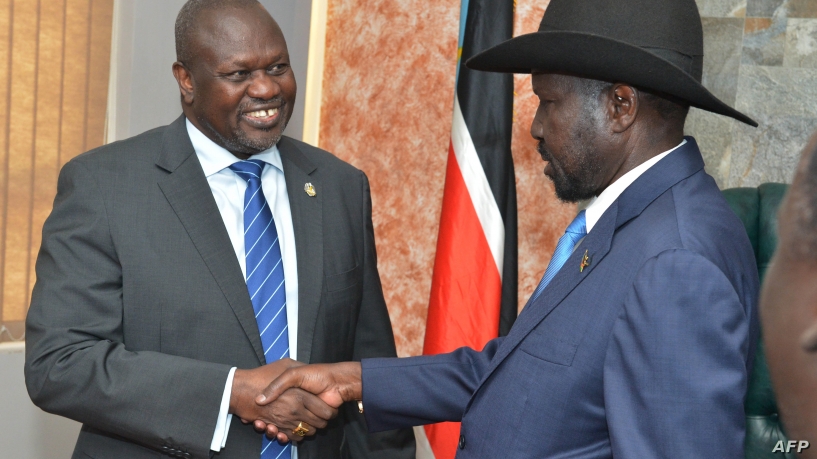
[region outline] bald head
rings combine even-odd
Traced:
[[[173,72],[179,86],[183,112],[192,124],[214,142],[241,158],[267,150],[278,142],[292,113],[297,91],[285,39],[279,26],[260,3],[254,0],[190,0],[181,11],[176,25],[178,61],[173,64]]]
[[[200,20],[204,13],[215,10],[220,10],[229,8],[236,9],[256,8],[263,7],[257,0],[188,0],[178,14],[175,25],[175,36],[177,60],[188,64],[192,61],[195,54],[195,39],[198,28],[202,23]]]

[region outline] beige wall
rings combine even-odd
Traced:
[[[0,0],[0,306],[0,325],[8,328],[7,332],[0,332],[0,341],[20,337],[34,279],[33,266],[40,243],[42,223],[51,210],[59,168],[72,157],[102,143],[107,92],[111,29],[112,0]]]
[[[0,456],[4,459],[68,459],[72,456],[73,448],[82,425],[72,420],[43,412],[32,403],[26,392],[23,370],[25,357],[23,343],[0,343],[0,399],[0,452]]]

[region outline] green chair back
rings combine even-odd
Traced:
[[[745,446],[745,459],[768,459],[795,458],[794,453],[772,452],[779,441],[787,441],[778,415],[778,411],[768,372],[762,340],[758,344],[745,404],[747,423]],[[736,188],[724,190],[723,193],[733,210],[743,222],[755,253],[761,282],[777,244],[777,210],[789,185],[774,183],[767,183],[755,188]]]

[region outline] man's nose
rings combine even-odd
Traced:
[[[541,106],[537,110],[531,124],[530,133],[533,138],[538,140],[542,140],[543,138],[542,120]]]
[[[256,99],[269,100],[276,96],[280,93],[280,87],[274,76],[264,71],[254,74],[247,91],[247,95]]]
[[[531,124],[530,131],[531,136],[535,139],[537,140],[541,140],[542,138],[542,134],[541,123],[537,122],[537,121],[534,117],[534,119]]]

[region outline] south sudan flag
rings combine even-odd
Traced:
[[[489,340],[508,333],[517,315],[517,219],[515,178],[511,150],[513,107],[513,75],[475,71],[466,68],[464,64],[472,55],[513,37],[514,0],[463,0],[460,19],[459,54],[451,136],[442,209],[424,346],[425,355],[450,352],[462,346],[482,349]],[[455,456],[459,435],[459,423],[442,423],[426,426],[425,430],[436,459],[451,459]]]

